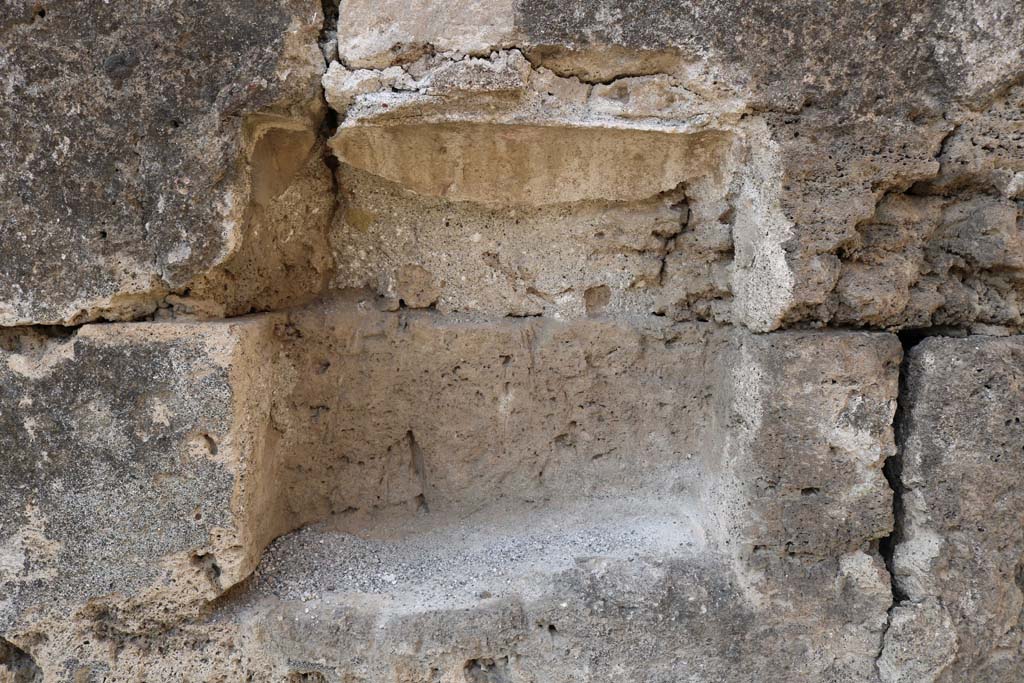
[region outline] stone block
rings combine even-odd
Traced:
[[[330,173],[321,161],[317,133],[325,111],[319,81],[325,65],[316,40],[321,27],[319,4],[300,0],[111,3],[77,2],[48,4],[17,1],[0,8],[0,61],[6,86],[0,124],[0,325],[75,324],[87,321],[137,319],[171,303],[217,317],[304,301],[323,282],[330,263],[323,238],[333,204]]]
[[[952,681],[965,680],[1016,681],[1024,671],[1019,654],[1024,634],[1019,622],[1023,601],[1019,579],[1024,561],[1024,532],[1019,524],[1024,503],[1019,484],[1024,460],[1024,416],[1020,415],[1024,399],[1024,343],[1017,337],[969,336],[961,339],[930,337],[911,349],[905,371],[905,386],[898,432],[901,449],[898,470],[900,516],[892,564],[896,593],[900,600],[900,622],[909,624],[889,637],[895,654],[887,655],[891,680]],[[907,646],[911,643],[938,638],[945,652]]]
[[[674,325],[665,318],[556,321],[542,318],[446,317],[431,311],[380,312],[368,299],[297,311],[290,319],[296,334],[284,343],[281,375],[300,379],[292,388],[280,388],[274,411],[278,450],[286,454],[288,478],[281,484],[301,517],[314,519],[351,509],[365,510],[399,505],[442,513],[516,501],[528,507],[575,497],[602,497],[692,487],[710,390],[705,368],[724,339],[722,330],[711,324]]]
[[[0,446],[4,475],[0,480],[0,580],[0,630],[25,636],[66,628],[64,621],[86,620],[113,631],[140,631],[161,620],[174,621],[244,578],[259,559],[263,546],[282,530],[276,527],[269,477],[274,464],[261,439],[270,411],[268,364],[264,355],[271,328],[263,320],[202,325],[167,323],[87,325],[76,332],[47,336],[32,329],[3,331],[0,370]]]
[[[708,10],[686,3],[638,8],[611,1],[586,9],[547,0],[516,5],[514,21],[492,35],[487,47],[465,51],[425,50],[480,7],[470,2],[447,8],[417,7],[404,16],[420,42],[398,44],[371,30],[366,34],[393,46],[354,71],[339,66],[325,81],[329,100],[344,117],[331,145],[342,161],[421,195],[500,206],[594,200],[641,201],[675,189],[693,204],[722,205],[714,219],[695,229],[699,233],[718,224],[714,249],[697,248],[684,236],[666,245],[658,292],[648,286],[631,305],[635,310],[742,324],[760,332],[809,323],[890,329],[951,325],[1021,327],[1021,252],[1014,238],[1020,222],[1021,154],[1017,144],[1013,60],[992,65],[976,50],[933,65],[922,54],[907,55],[908,63],[919,64],[914,88],[880,65],[871,79],[801,78],[808,72],[851,59],[850,45],[838,34],[813,29],[799,49],[776,55],[772,41],[734,43],[718,26],[747,26],[755,7],[726,2]],[[922,40],[931,44],[992,42],[1003,46],[1010,36],[998,22],[1006,7],[994,1],[975,8],[931,2],[905,21],[921,24]],[[770,8],[780,22],[791,11],[810,22],[793,26],[858,24],[857,34],[874,45],[891,45],[888,56],[906,48],[883,14],[870,7],[836,16],[833,8],[796,2]],[[393,297],[395,273],[378,273],[379,285],[351,277],[352,254],[340,254],[340,275]],[[999,244],[1001,258],[980,259],[960,249],[966,241]],[[968,18],[976,23],[945,34],[926,22]],[[356,2],[346,7],[353,16],[378,17],[394,13]],[[876,248],[879,230],[904,234],[903,243]],[[795,29],[757,21],[767,34]],[[613,303],[618,298],[616,285],[607,282]],[[926,72],[946,84],[938,88]]]
[[[892,492],[882,472],[885,461],[895,453],[892,422],[896,406],[901,348],[895,335],[845,332],[786,332],[769,335],[735,334],[732,346],[720,360],[715,402],[715,449],[705,450],[706,470],[710,473],[706,507],[718,510],[723,540],[739,556],[757,564],[766,556],[781,555],[811,561],[869,549],[872,543],[888,535],[892,528]]]

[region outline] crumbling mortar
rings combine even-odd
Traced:
[[[600,85],[610,86],[624,79],[662,75],[673,76],[669,72],[654,69],[619,72],[614,76],[604,79],[587,78],[581,74],[555,68],[545,64],[543,60],[536,55],[536,50],[545,46],[536,46],[532,49],[521,46],[516,46],[509,48],[519,51],[530,64],[534,71],[544,68],[550,71],[560,78],[570,79],[574,78],[581,83],[592,87]]]
[[[380,75],[390,68],[399,67],[413,83],[412,87],[405,87],[399,83],[387,84],[375,92],[410,93],[419,93],[429,95],[430,91],[419,86],[419,80],[409,72],[409,66],[424,58],[438,58],[449,64],[455,64],[472,59],[485,60],[493,57],[500,52],[516,52],[529,64],[531,74],[537,74],[543,69],[564,80],[574,80],[583,86],[587,86],[585,99],[589,102],[595,86],[613,86],[619,82],[637,78],[660,76],[669,76],[672,86],[679,87],[696,96],[698,94],[689,88],[673,73],[655,70],[633,73],[623,73],[604,80],[591,80],[574,73],[563,72],[545,65],[531,53],[530,49],[519,45],[494,46],[486,50],[467,52],[456,52],[452,51],[438,52],[433,45],[426,44],[423,51],[414,59],[394,61],[384,68],[369,68],[353,67],[339,55],[335,55],[333,61],[350,71],[368,71]],[[420,113],[403,114],[389,114],[389,122],[423,118]],[[633,127],[641,127],[644,123],[653,124],[661,123],[661,119],[652,116],[631,120]],[[735,112],[741,119],[747,116],[747,109]],[[343,124],[348,118],[347,112],[343,112],[338,123]],[[709,116],[707,112],[696,112],[693,116]]]

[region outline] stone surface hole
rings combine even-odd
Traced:
[[[9,681],[13,683],[41,683],[43,679],[42,673],[35,661],[29,654],[4,638],[0,637],[0,681]]]

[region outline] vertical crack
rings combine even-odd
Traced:
[[[893,563],[894,550],[902,540],[904,521],[902,471],[902,454],[905,437],[903,430],[908,378],[907,374],[910,352],[914,347],[925,339],[932,336],[963,336],[966,332],[954,328],[937,327],[913,328],[899,331],[898,335],[903,349],[903,356],[900,367],[897,403],[892,425],[895,443],[895,453],[884,462],[883,473],[893,492],[893,531],[879,542],[879,552],[884,560],[891,579],[894,606],[907,598],[896,584]]]
[[[328,220],[328,225],[333,226],[335,218],[341,209],[342,195],[338,179],[338,170],[340,163],[328,143],[338,129],[338,113],[325,104],[327,109],[319,131],[319,137],[322,144],[322,159],[330,174],[331,182],[331,193],[333,197],[333,202],[331,208],[331,213]]]
[[[899,370],[897,401],[892,424],[895,446],[895,453],[887,459],[883,466],[883,473],[892,491],[893,527],[889,535],[882,539],[879,544],[879,551],[889,573],[893,599],[890,610],[906,598],[896,581],[893,563],[895,549],[902,539],[902,531],[904,515],[902,498],[903,490],[901,479],[902,451],[903,437],[902,432],[903,414],[906,407],[905,403],[908,359],[911,349],[928,336],[926,330],[910,329],[897,333],[903,349],[903,355]]]
[[[337,28],[340,11],[339,0],[322,0],[321,5],[323,18],[323,22],[318,41],[321,51],[328,66],[337,57]]]
[[[892,424],[895,446],[894,454],[887,458],[883,466],[883,473],[893,493],[893,527],[891,533],[879,542],[878,550],[889,574],[892,597],[891,603],[887,611],[887,621],[882,631],[879,651],[875,661],[877,674],[882,678],[882,672],[878,665],[885,651],[885,640],[892,623],[894,610],[908,600],[908,596],[897,582],[894,561],[895,550],[902,541],[905,527],[904,488],[902,481],[902,466],[903,446],[906,440],[905,427],[905,412],[907,408],[909,359],[911,350],[929,336],[963,336],[965,332],[952,328],[930,327],[901,330],[897,334],[903,349],[903,354],[899,371],[897,401]]]
[[[338,178],[339,161],[328,143],[336,133],[339,123],[339,115],[326,100],[326,93],[321,87],[320,94],[325,111],[318,133],[319,142],[321,146],[322,159],[330,174],[331,182],[330,190],[333,200],[328,221],[328,226],[333,226],[336,217],[341,209],[342,198]],[[337,57],[337,27],[340,8],[338,0],[322,0],[323,25],[319,37],[318,43],[325,61],[325,71]],[[335,263],[333,253],[330,262]]]
[[[416,440],[413,431],[409,430],[406,436],[410,451],[412,468],[420,484],[421,492],[416,498],[416,502],[418,511],[429,512],[429,508],[426,496],[427,490],[426,470],[424,456],[422,449]]]

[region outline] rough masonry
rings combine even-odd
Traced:
[[[1024,9],[1018,0],[819,1],[423,0],[145,0],[135,3],[15,0],[0,9],[0,683],[171,681],[374,683],[724,683],[753,681],[855,683],[1010,683],[1024,679],[1024,426]]]

